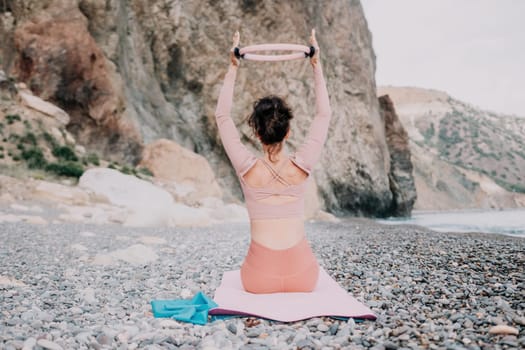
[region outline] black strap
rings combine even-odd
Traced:
[[[234,50],[234,54],[237,59],[239,59],[244,58],[244,54],[241,54],[240,51],[239,47],[235,47]]]
[[[310,58],[314,56],[316,50],[314,46],[310,46],[310,52],[308,53],[305,52],[305,58],[307,57],[311,57]]]

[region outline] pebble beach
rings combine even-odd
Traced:
[[[307,235],[322,266],[348,292],[371,308],[378,317],[375,321],[337,320],[325,317],[290,323],[283,323],[247,317],[213,321],[203,326],[153,318],[149,302],[153,299],[173,299],[190,298],[199,290],[212,297],[220,282],[223,272],[239,268],[249,244],[249,226],[245,224],[216,225],[203,228],[129,228],[116,225],[92,225],[67,223],[31,224],[22,222],[0,223],[0,349],[424,349],[525,349],[525,238],[479,233],[439,233],[417,226],[385,226],[366,219],[345,219],[338,223],[307,223]]]

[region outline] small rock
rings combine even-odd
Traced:
[[[75,315],[79,315],[83,313],[83,310],[81,308],[74,306],[75,307],[71,307],[69,311],[70,311],[71,314]]]
[[[397,350],[398,348],[398,347],[395,343],[388,341],[383,344],[385,348],[385,350]]]
[[[496,334],[498,335],[503,334],[516,335],[516,337],[519,333],[518,329],[515,328],[510,326],[504,325],[496,325],[498,326],[494,326],[489,330],[489,334]]]
[[[317,329],[322,332],[326,332],[330,329],[329,328],[326,324],[322,323],[317,326]]]
[[[410,335],[406,333],[402,334],[397,338],[400,340],[408,341],[410,339]]]
[[[159,325],[163,328],[176,328],[180,326],[180,323],[174,320],[170,319],[165,319],[161,321],[160,320]]]
[[[500,344],[502,344],[517,348],[518,346],[518,341],[516,336],[508,335],[510,336],[506,336],[501,339]]]
[[[37,345],[45,349],[54,350],[63,350],[63,348],[61,346],[54,342],[46,339],[40,339],[37,341]]]
[[[22,350],[32,350],[35,346],[37,344],[37,340],[35,338],[31,337],[27,339],[26,339],[23,345]]]
[[[450,315],[450,320],[451,322],[455,322],[464,317],[462,316],[464,315],[457,313],[456,313],[451,316]]]
[[[315,343],[312,340],[308,339],[303,339],[297,342],[297,349],[304,350],[313,350],[317,349],[317,347]]]
[[[350,327],[346,325],[342,326],[344,327],[339,328],[336,334],[337,337],[348,337],[350,335],[351,331],[350,332]]]
[[[235,324],[234,323],[230,323],[227,325],[227,329],[233,334],[237,334],[237,328]]]
[[[331,335],[335,335],[337,332],[339,328],[339,323],[335,322],[337,323],[332,324],[329,329],[329,334]]]
[[[407,326],[403,326],[396,328],[392,331],[392,335],[395,337],[396,337],[408,331],[409,329],[409,327]]]
[[[525,317],[521,317],[518,316],[514,317],[514,322],[519,325],[524,326],[525,326]]]
[[[254,338],[259,337],[260,334],[261,336],[262,331],[261,329],[257,327],[258,328],[251,328],[246,334],[246,336],[250,338]]]
[[[111,339],[105,334],[102,333],[98,335],[96,339],[99,344],[102,345],[110,345],[111,343]]]
[[[183,289],[180,294],[181,298],[186,299],[190,298],[192,295],[191,291],[188,289]]]

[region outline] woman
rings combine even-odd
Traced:
[[[230,58],[231,62],[221,90],[216,111],[216,120],[223,145],[240,180],[251,222],[251,241],[248,253],[241,268],[241,280],[246,291],[254,293],[297,292],[310,292],[316,287],[319,271],[319,266],[305,237],[304,226],[304,195],[311,172],[320,155],[327,134],[331,113],[328,94],[319,57],[319,50],[314,29],[309,40],[315,48],[315,53],[310,59],[314,74],[316,114],[303,145],[290,157],[282,146],[290,134],[289,120],[293,118],[292,112],[283,100],[275,96],[268,96],[257,101],[248,122],[261,142],[264,153],[264,157],[258,158],[247,149],[241,142],[234,123],[230,116],[236,73],[240,63],[234,54],[234,48],[238,46],[240,37],[238,32],[235,33]]]

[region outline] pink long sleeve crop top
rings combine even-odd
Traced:
[[[246,183],[243,177],[256,163],[257,157],[242,144],[236,127],[231,117],[231,111],[237,67],[230,65],[220,92],[215,115],[221,140],[228,156],[239,178],[250,219],[266,219],[300,217],[304,217],[304,198],[310,176],[300,184],[290,184],[278,190],[268,187],[255,187]],[[314,68],[315,92],[315,100],[316,112],[304,142],[290,158],[291,161],[309,175],[320,156],[327,135],[331,113],[327,88],[320,63]],[[274,195],[282,195],[296,197],[296,200],[278,204],[270,204],[261,200]],[[273,176],[280,176],[272,173]]]

